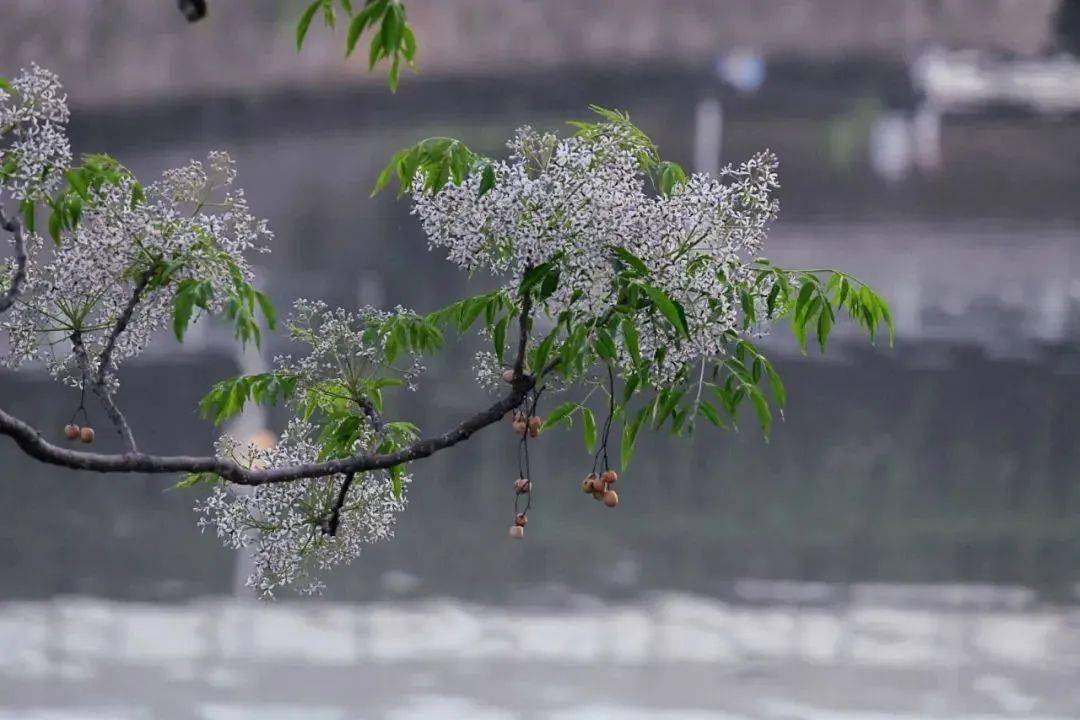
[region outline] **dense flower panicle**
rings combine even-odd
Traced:
[[[418,357],[408,357],[408,364],[401,367],[387,363],[385,355],[386,333],[372,331],[391,317],[414,313],[399,306],[392,311],[385,311],[369,306],[350,311],[340,308],[332,308],[320,301],[298,299],[294,303],[287,325],[291,339],[305,346],[305,354],[298,358],[288,355],[277,356],[274,360],[276,370],[298,377],[297,395],[300,396],[328,381],[338,379],[349,385],[355,385],[358,381],[390,374],[401,380],[411,390],[416,390],[416,381],[425,369]]]
[[[8,365],[15,367],[30,360],[45,359],[52,374],[76,386],[82,382],[81,370],[65,338],[78,328],[94,370],[105,370],[110,384],[115,385],[114,368],[121,362],[142,352],[156,332],[169,324],[172,312],[171,303],[176,287],[187,278],[208,281],[214,290],[210,309],[220,311],[233,281],[231,269],[235,268],[245,280],[252,276],[245,256],[254,249],[263,250],[272,236],[264,220],[252,216],[243,193],[229,187],[236,175],[232,162],[225,153],[211,153],[205,164],[193,161],[183,168],[166,172],[161,180],[147,188],[143,200],[133,178],[126,176],[92,191],[77,228],[49,253],[33,252],[21,301],[2,322],[9,335]],[[118,337],[110,368],[97,368],[97,363],[115,323],[130,300],[141,277],[159,263],[172,263],[175,268],[167,285],[145,289],[125,331]]]
[[[205,500],[196,505],[201,529],[212,528],[227,546],[235,549],[250,548],[255,566],[246,583],[263,596],[272,596],[278,588],[291,584],[304,592],[317,592],[323,587],[319,575],[335,566],[348,564],[359,555],[364,545],[392,537],[396,515],[405,508],[405,498],[396,498],[388,472],[374,471],[357,476],[348,491],[340,515],[336,534],[328,534],[326,526],[345,477],[338,475],[238,489],[217,486]],[[277,468],[317,461],[320,447],[313,441],[314,427],[295,419],[282,435],[279,443],[273,448],[242,447],[231,437],[225,436],[217,444],[218,455],[248,467]],[[368,434],[358,442],[357,451],[370,450],[374,435]]]
[[[543,306],[551,317],[571,308],[578,318],[600,317],[616,304],[614,248],[624,248],[642,260],[650,270],[649,281],[684,307],[690,339],[674,344],[670,328],[644,315],[637,319],[642,354],[652,355],[657,348],[668,348],[658,371],[658,380],[669,380],[701,357],[723,355],[726,337],[739,330],[739,309],[728,290],[750,278],[748,263],[756,257],[779,206],[772,195],[778,186],[775,157],[766,151],[740,165],[725,167],[719,179],[696,173],[665,197],[649,192],[637,148],[626,129],[612,123],[596,136],[561,138],[522,127],[509,143],[510,158],[493,164],[496,185],[485,193],[480,193],[481,174],[475,173],[459,185],[451,183],[434,193],[425,190],[422,176],[417,177],[412,188],[413,212],[419,216],[432,248],[446,249],[448,259],[466,270],[484,269],[506,278],[507,288],[513,292],[526,269],[556,259],[560,272],[559,286]],[[621,362],[630,363],[626,348],[620,348]]]
[[[56,75],[35,65],[29,70],[24,70],[10,84],[10,90],[0,89],[0,171],[3,192],[18,200],[39,200],[55,190],[71,162],[71,151],[65,128],[69,115],[65,94]]]

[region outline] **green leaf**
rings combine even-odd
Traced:
[[[392,486],[392,492],[395,499],[401,500],[404,493],[404,476],[405,474],[403,465],[396,465],[389,468]]]
[[[749,396],[755,408],[762,431],[766,438],[770,435],[772,423],[772,413],[764,396],[758,388],[751,386],[746,386],[749,392]]]
[[[723,422],[714,406],[706,400],[702,400],[698,405],[699,411],[714,425],[721,428],[726,429],[728,428],[727,424]]]
[[[593,347],[601,359],[608,361],[614,360],[616,355],[616,347],[614,341],[609,333],[605,329],[601,328],[596,331],[593,341]]]
[[[36,220],[35,205],[30,199],[24,199],[20,205],[22,212],[22,216],[23,224],[28,233],[35,233]]]
[[[321,4],[322,0],[315,0],[305,9],[298,22],[295,35],[297,52],[300,52],[314,16]]]
[[[504,363],[505,345],[509,316],[503,316],[496,324],[492,334],[495,352],[497,359],[500,364]]]
[[[818,339],[821,352],[824,353],[826,349],[827,339],[833,325],[833,311],[826,302],[823,307],[818,319],[817,330]]]
[[[643,277],[649,275],[649,270],[646,264],[632,253],[624,248],[619,247],[615,247],[611,249],[613,253],[631,272],[629,274]]]
[[[262,313],[263,313],[267,326],[270,330],[274,330],[276,326],[276,312],[271,302],[267,296],[261,292],[255,291],[255,297]]]
[[[676,186],[687,181],[686,174],[682,167],[676,163],[669,161],[663,161],[659,166],[657,187],[661,195],[665,196],[669,196]]]
[[[591,410],[583,405],[582,411],[584,442],[586,450],[590,454],[594,452],[597,438],[596,435],[596,425],[595,418]]]
[[[780,408],[786,407],[786,391],[779,375],[774,368],[771,363],[766,362],[764,365],[765,371],[770,383],[771,389],[775,403]]]
[[[689,338],[689,334],[685,319],[685,312],[680,312],[675,302],[668,295],[658,288],[647,284],[640,285],[645,291],[653,303],[670,323],[676,328],[677,332],[685,338]]]
[[[562,404],[553,410],[544,421],[542,427],[543,431],[555,426],[569,417],[580,405],[575,402],[571,401]]]
[[[633,454],[637,436],[641,425],[650,410],[650,406],[647,406],[639,410],[633,420],[624,423],[620,446],[620,467],[624,473],[628,468]]]
[[[623,338],[626,346],[636,367],[641,368],[641,361],[640,352],[638,344],[638,336],[637,331],[630,318],[624,318],[621,327]]]
[[[178,289],[173,299],[173,330],[178,341],[182,342],[196,307],[208,310],[210,301],[213,295],[213,289],[209,281],[190,279],[185,279],[179,284]]]
[[[479,196],[483,196],[492,189],[493,189],[496,183],[496,178],[494,166],[489,163],[485,165],[481,175],[481,179],[478,191]]]
[[[215,473],[205,472],[199,473],[188,473],[179,481],[171,486],[170,490],[179,490],[192,488],[202,484],[209,484],[221,481],[220,476]]]

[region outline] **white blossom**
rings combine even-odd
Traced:
[[[30,70],[23,70],[10,84],[10,89],[0,89],[0,172],[3,190],[16,200],[28,199],[38,201],[54,191],[71,161],[70,143],[66,135],[66,126],[69,116],[65,95],[56,75],[34,64]]]
[[[405,507],[405,499],[396,497],[388,472],[374,471],[357,475],[346,495],[336,533],[331,536],[325,529],[345,477],[340,474],[236,490],[217,485],[208,497],[196,505],[201,529],[212,528],[225,545],[235,549],[250,548],[254,568],[246,583],[264,597],[271,597],[278,588],[291,584],[303,592],[318,592],[323,587],[319,575],[336,566],[349,564],[359,555],[364,545],[392,537],[396,515]],[[312,438],[315,429],[306,422],[294,420],[282,435],[278,444],[271,448],[244,447],[227,435],[217,442],[218,455],[250,468],[279,468],[317,461],[320,447]],[[374,435],[368,434],[358,444],[358,451],[370,448]],[[406,475],[403,482],[407,484],[412,479]]]
[[[412,188],[413,210],[420,218],[432,248],[446,249],[448,260],[467,270],[485,269],[505,278],[507,290],[514,291],[526,269],[554,260],[561,270],[558,287],[543,307],[552,318],[569,308],[581,319],[601,317],[616,304],[614,250],[621,247],[643,261],[650,268],[649,282],[683,307],[690,337],[675,343],[670,326],[643,314],[635,319],[642,354],[652,357],[658,349],[666,349],[657,367],[657,380],[668,381],[700,358],[722,355],[731,332],[740,332],[739,309],[729,290],[749,278],[747,264],[756,257],[778,208],[772,193],[778,187],[775,156],[762,152],[741,165],[724,168],[719,179],[696,173],[665,197],[649,191],[634,140],[625,128],[611,123],[594,136],[561,138],[522,127],[510,142],[510,158],[493,164],[496,183],[487,193],[480,193],[481,174],[475,173],[458,186],[451,182],[435,193],[425,191],[423,178],[418,175]],[[630,364],[627,349],[620,346],[620,362]]]
[[[75,386],[83,381],[67,338],[78,329],[94,369],[118,318],[132,297],[141,276],[166,262],[174,268],[167,283],[145,289],[124,332],[119,335],[108,372],[109,385],[115,386],[115,368],[119,363],[142,352],[156,332],[170,323],[174,291],[186,278],[209,282],[214,290],[210,310],[220,310],[234,284],[233,269],[245,280],[252,278],[246,255],[253,250],[263,250],[272,236],[265,221],[252,216],[243,193],[230,187],[236,175],[228,154],[212,152],[205,164],[193,161],[183,168],[167,171],[160,181],[146,188],[144,200],[134,179],[124,173],[116,183],[105,183],[91,192],[75,232],[65,234],[59,245],[46,252],[33,252],[22,297],[1,325],[9,334],[8,366],[16,367],[30,360],[45,359],[51,374]],[[43,243],[36,239],[32,246],[39,249]]]

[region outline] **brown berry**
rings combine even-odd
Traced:
[[[79,434],[79,438],[81,442],[88,444],[93,442],[95,438],[95,431],[90,427],[82,427]]]
[[[533,416],[528,419],[528,425],[530,429],[534,429],[539,430],[542,425],[542,419],[538,416]]]
[[[515,526],[523,527],[528,524],[528,519],[525,513],[517,513],[515,516]]]
[[[531,438],[538,438],[539,434],[540,434],[539,429],[530,427],[528,430],[528,433]]]
[[[604,504],[609,508],[613,508],[617,506],[619,502],[618,494],[612,490],[607,490],[602,496]]]
[[[515,378],[515,374],[513,370],[509,369],[502,372],[501,378],[504,382],[508,384],[512,384]]]
[[[592,480],[588,477],[582,481],[582,491],[587,494],[591,494],[593,491]]]
[[[510,537],[517,539],[520,539],[524,537],[524,527],[519,525],[515,525],[510,527],[509,532]]]
[[[608,470],[601,474],[600,479],[604,485],[610,485],[615,484],[618,478],[617,473],[614,471]]]
[[[599,480],[598,476],[594,473],[589,473],[586,477],[582,484],[582,490],[586,493],[593,493],[596,489],[596,484]]]
[[[71,440],[75,440],[79,438],[80,434],[80,427],[75,424],[69,424],[64,427],[64,434],[67,439]]]
[[[520,420],[515,419],[512,424],[512,429],[515,434],[520,435],[524,435],[527,431],[527,427],[526,423]]]
[[[518,478],[514,483],[515,492],[520,495],[531,492],[531,482],[526,478]]]
[[[592,494],[593,498],[598,501],[602,501],[604,498],[604,493],[600,491],[593,491]]]

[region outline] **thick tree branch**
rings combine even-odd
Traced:
[[[533,376],[521,372],[516,374],[508,394],[487,408],[473,415],[443,434],[419,440],[400,450],[392,453],[353,456],[348,458],[269,469],[248,469],[228,460],[211,457],[153,455],[134,451],[123,454],[104,454],[72,450],[50,443],[32,426],[0,409],[0,434],[10,436],[24,453],[42,462],[66,468],[99,472],[163,474],[170,473],[214,473],[235,484],[252,486],[339,474],[361,473],[372,470],[385,469],[427,457],[466,440],[476,432],[501,420],[508,413],[519,406],[536,383]],[[531,305],[525,299],[518,325],[523,333],[519,341],[514,367],[523,369]]]
[[[0,313],[7,311],[15,301],[21,290],[26,278],[26,268],[28,260],[26,245],[21,222],[16,218],[8,218],[1,208],[0,211],[0,227],[13,235],[14,241],[14,265],[9,288],[0,297]]]
[[[452,429],[440,435],[420,440],[394,453],[355,456],[349,458],[263,470],[253,470],[242,467],[233,462],[212,457],[182,456],[163,456],[132,452],[121,455],[93,453],[67,449],[50,443],[32,426],[0,409],[0,434],[7,435],[28,455],[45,463],[73,469],[101,472],[162,474],[166,473],[203,472],[215,473],[232,483],[243,485],[258,485],[345,473],[384,469],[423,458],[464,441],[477,431],[498,422],[509,412],[519,406],[535,382],[530,375],[516,380],[510,393],[486,409],[470,417]]]

